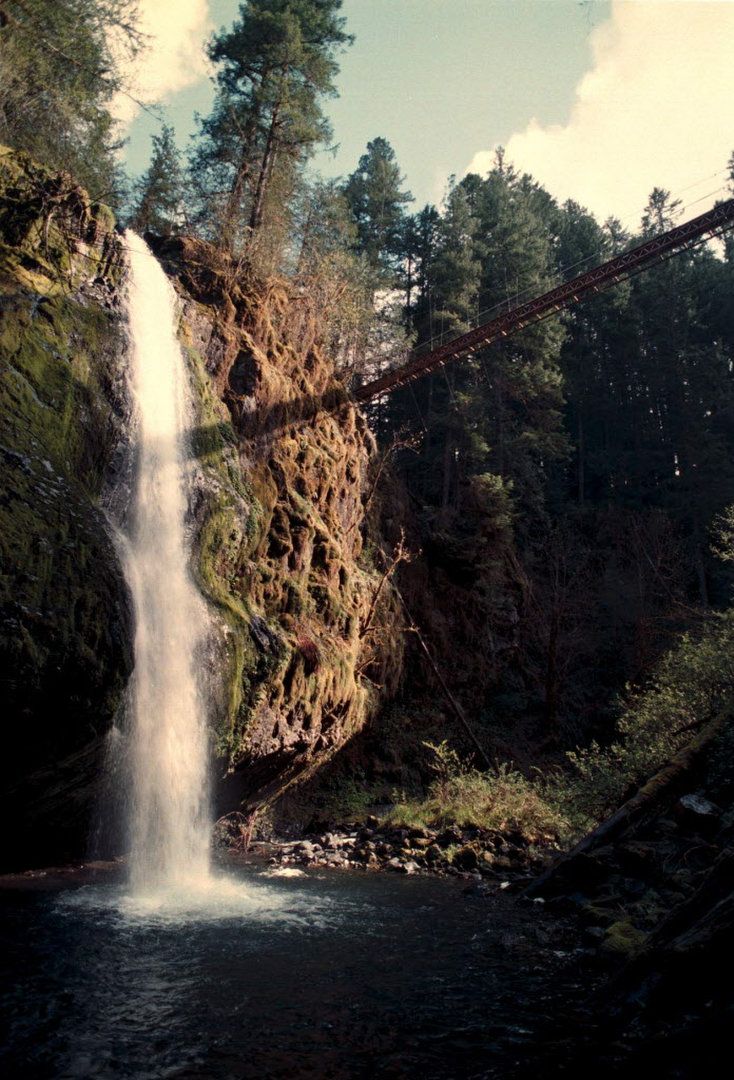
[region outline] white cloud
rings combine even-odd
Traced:
[[[634,225],[654,185],[681,193],[684,204],[697,200],[686,216],[703,212],[715,198],[701,199],[726,179],[710,175],[724,169],[734,146],[734,1],[722,0],[613,0],[610,18],[591,34],[592,66],[579,82],[568,123],[543,126],[535,119],[507,141],[507,158],[522,170],[530,172],[559,199],[574,198],[603,219],[613,214]],[[485,173],[492,165],[493,151],[477,152],[467,171]]]
[[[208,62],[203,50],[205,41],[213,29],[206,0],[139,0],[140,29],[148,38],[146,48],[130,68],[128,74],[128,88],[131,95],[146,104],[154,104],[196,82],[208,73]],[[139,106],[128,96],[119,94],[113,103],[113,114],[125,129],[139,112]]]

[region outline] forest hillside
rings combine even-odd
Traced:
[[[249,0],[206,47],[216,93],[186,153],[163,120],[142,176],[125,176],[110,102],[127,88],[124,63],[145,47],[130,0],[0,0],[0,450],[4,467],[0,514],[0,674],[4,695],[3,815],[12,825],[3,861],[9,871],[83,858],[91,831],[97,856],[122,855],[121,796],[109,782],[110,745],[122,740],[135,651],[134,613],[121,543],[135,480],[135,409],[125,382],[131,333],[126,317],[131,235],[141,235],[175,289],[178,338],[196,408],[186,439],[192,572],[213,629],[197,661],[206,693],[216,843],[231,854],[258,842],[274,864],[361,867],[460,878],[482,896],[507,887],[576,920],[603,964],[620,971],[603,1059],[616,1068],[621,1032],[642,1064],[649,1031],[723,1029],[731,1010],[718,960],[732,939],[734,612],[734,234],[699,244],[462,360],[358,407],[358,387],[447,339],[669,229],[697,211],[655,186],[637,221],[599,220],[575,201],[559,201],[498,149],[488,172],[449,178],[441,205],[416,206],[392,145],[376,131],[349,176],[320,178],[313,158],[333,137],[325,108],[351,37],[338,0]],[[727,199],[734,191],[734,155],[726,167]],[[560,1050],[547,1038],[548,1076]],[[631,1002],[650,1005],[641,1020]]]

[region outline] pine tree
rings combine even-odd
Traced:
[[[345,195],[357,225],[360,250],[364,252],[375,273],[377,283],[388,286],[395,283],[398,268],[403,258],[405,217],[404,207],[414,198],[403,187],[404,181],[393,149],[384,138],[379,137],[368,143],[365,154],[361,157],[357,168],[348,178],[345,188]]]
[[[200,223],[224,247],[233,251],[251,246],[267,216],[270,194],[277,189],[278,206],[272,208],[275,216],[282,215],[295,192],[299,171],[317,145],[330,137],[330,129],[321,109],[322,98],[335,93],[334,80],[338,70],[335,53],[352,40],[343,30],[344,19],[338,15],[342,0],[248,0],[240,5],[239,18],[232,28],[215,36],[208,53],[217,67],[217,92],[212,113],[202,122],[197,148],[191,163]]]
[[[478,361],[483,379],[477,381],[474,410],[481,439],[490,449],[484,465],[513,483],[519,506],[525,511],[520,519],[528,523],[544,512],[546,479],[549,466],[566,452],[566,439],[562,429],[562,379],[558,360],[565,332],[557,320],[546,320],[519,333],[510,340],[496,345]],[[483,246],[478,304],[486,318],[548,288],[555,279],[553,230],[557,222],[557,212],[553,202],[539,196],[537,185],[522,177],[499,154],[495,165],[476,193],[476,215]]]
[[[135,186],[136,200],[130,223],[138,232],[150,231],[162,236],[168,236],[180,227],[182,220],[182,199],[184,178],[179,153],[176,146],[174,131],[171,126],[164,124],[160,133],[152,136],[152,155],[148,169]]]
[[[671,200],[670,192],[664,189],[656,187],[652,190],[642,218],[642,233],[645,237],[664,232],[674,227],[680,210],[681,204],[680,200]]]

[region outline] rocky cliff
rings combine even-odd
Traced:
[[[380,589],[381,576],[365,546],[365,503],[370,486],[374,443],[365,423],[335,379],[331,361],[320,340],[320,316],[306,294],[295,292],[285,281],[241,282],[208,246],[185,238],[159,243],[149,237],[182,296],[181,336],[200,384],[201,421],[193,441],[202,474],[196,511],[201,586],[215,605],[223,631],[213,673],[218,755],[226,776],[219,788],[220,808],[255,807],[323,764],[360,729],[386,692],[394,691],[403,659],[399,636],[386,648],[381,630],[397,620],[390,588]]]
[[[319,311],[284,281],[247,281],[200,241],[150,239],[181,296],[180,335],[198,391],[199,415],[191,438],[194,490],[192,526],[198,539],[195,574],[212,607],[216,627],[204,676],[209,681],[219,809],[255,808],[319,766],[345,744],[395,685],[401,666],[401,643],[385,648],[383,627],[395,621],[394,602],[365,546],[365,503],[371,480],[373,444],[365,423],[340,389],[321,339]],[[93,204],[68,176],[50,174],[7,149],[0,154],[0,281],[2,346],[0,440],[5,479],[0,510],[0,664],[5,702],[4,817],[24,822],[10,838],[5,863],[36,862],[82,853],[103,769],[104,744],[116,718],[124,725],[124,696],[132,665],[130,606],[108,519],[124,513],[131,475],[130,418],[125,391],[124,244],[107,209]]]
[[[3,693],[2,813],[9,861],[41,859],[77,848],[87,827],[94,782],[101,768],[104,738],[120,701],[132,665],[130,615],[126,589],[101,506],[105,485],[113,482],[124,419],[118,388],[118,359],[124,344],[119,298],[123,256],[108,210],[95,204],[65,176],[44,174],[25,158],[0,150],[0,288],[2,311],[0,326],[0,452],[4,474],[0,502],[0,677]]]

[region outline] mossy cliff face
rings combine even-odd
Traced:
[[[363,420],[341,391],[319,340],[319,318],[306,296],[293,294],[284,282],[260,283],[246,291],[231,280],[226,265],[214,270],[212,252],[193,241],[175,240],[154,246],[182,295],[181,335],[200,385],[200,418],[193,440],[199,471],[197,521],[200,584],[216,609],[221,630],[212,663],[221,810],[259,806],[318,768],[348,741],[396,684],[402,661],[401,635],[395,633],[389,650],[382,644],[385,627],[395,625],[397,617],[389,588],[379,589],[381,576],[363,550],[363,526],[374,444]]]
[[[180,335],[196,390],[198,417],[191,439],[195,572],[212,608],[214,629],[205,671],[210,683],[218,801],[222,809],[258,807],[316,769],[349,741],[396,683],[403,657],[399,634],[386,632],[397,623],[390,589],[363,550],[365,500],[371,481],[373,443],[363,421],[340,389],[319,339],[319,313],[281,281],[245,286],[206,246],[186,239],[155,245],[181,296]],[[108,210],[94,205],[68,176],[51,174],[14,152],[0,149],[0,446],[4,480],[0,506],[0,668],[4,698],[3,820],[16,823],[6,831],[5,865],[28,865],[84,853],[93,805],[100,795],[106,739],[121,708],[132,667],[132,624],[129,598],[104,509],[121,520],[131,490],[130,409],[125,383],[124,250]]]
[[[3,480],[0,501],[0,674],[3,701],[2,808],[5,864],[57,858],[81,849],[102,761],[102,748],[131,669],[129,604],[121,571],[99,503],[104,487],[114,483],[115,456],[125,419],[117,385],[122,323],[115,292],[121,274],[121,249],[107,208],[93,205],[66,175],[48,175],[21,156],[0,148],[0,452]]]

